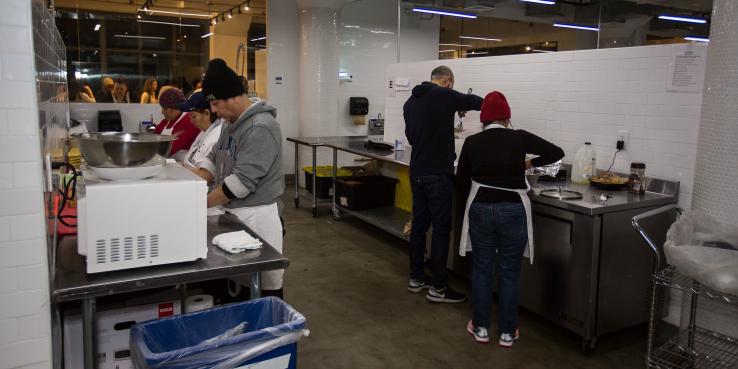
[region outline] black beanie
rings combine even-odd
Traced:
[[[213,100],[227,99],[245,94],[245,89],[238,76],[232,69],[228,67],[223,59],[214,59],[209,62],[203,81],[203,86],[202,91],[208,101]]]

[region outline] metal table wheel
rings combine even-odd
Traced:
[[[343,212],[338,208],[339,207],[333,206],[332,211],[332,216],[334,220],[338,221],[342,220],[343,216]]]

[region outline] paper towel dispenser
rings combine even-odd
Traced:
[[[103,110],[98,112],[98,132],[121,132],[123,131],[121,115],[119,110]]]
[[[350,97],[349,103],[350,103],[349,111],[350,115],[368,115],[368,107],[369,103],[367,97]]]

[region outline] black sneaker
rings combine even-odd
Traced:
[[[412,278],[409,280],[408,287],[408,291],[412,292],[413,293],[418,293],[422,291],[424,289],[426,289],[430,287],[430,278],[426,276],[423,280],[417,280]]]
[[[437,289],[434,287],[430,287],[426,296],[426,299],[432,302],[445,303],[458,303],[462,302],[466,300],[466,296],[462,293],[454,291],[450,286],[441,289]]]

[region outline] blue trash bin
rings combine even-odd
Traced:
[[[198,312],[137,324],[131,328],[130,348],[134,364],[137,369],[159,368],[174,369],[229,369],[269,361],[268,368],[296,368],[297,341],[305,334],[305,317],[285,302],[275,297],[267,297],[218,307]]]

